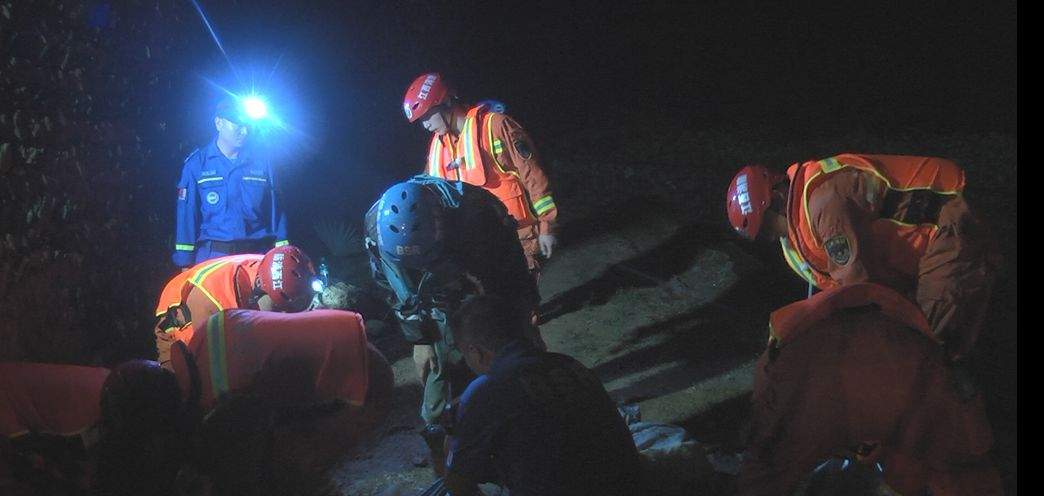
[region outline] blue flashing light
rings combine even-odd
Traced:
[[[311,284],[313,292],[318,293],[323,293],[325,285],[322,280],[318,279],[314,279]]]

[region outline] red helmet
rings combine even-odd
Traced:
[[[260,280],[261,290],[270,297],[274,310],[281,311],[294,308],[304,299],[311,300],[313,294],[312,283],[316,275],[312,262],[299,248],[291,245],[285,245],[271,249],[266,253],[258,269],[258,276]]]
[[[406,117],[412,124],[434,107],[447,102],[456,95],[454,91],[445,81],[439,73],[426,73],[416,78],[405,93],[403,106]]]
[[[760,165],[751,165],[741,168],[730,184],[727,194],[727,213],[731,224],[739,234],[749,239],[755,239],[760,229],[766,211],[771,205],[774,185],[784,179],[783,175],[775,173]]]

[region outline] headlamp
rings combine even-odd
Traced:
[[[251,95],[242,99],[241,104],[243,111],[247,117],[255,121],[265,118],[268,114],[267,104],[259,97],[255,95]]]

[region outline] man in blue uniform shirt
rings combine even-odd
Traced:
[[[251,152],[247,145],[252,121],[246,116],[238,99],[228,98],[217,106],[214,119],[217,136],[209,145],[196,150],[186,158],[177,190],[175,249],[172,256],[174,264],[184,269],[206,260],[232,254],[249,253],[264,254],[270,247],[288,244],[285,214],[280,206],[271,164]]]
[[[445,485],[454,496],[477,495],[477,483],[492,482],[508,487],[511,496],[564,496],[581,495],[620,496],[638,494],[641,475],[639,456],[629,431],[611,399],[595,374],[574,359],[565,355],[542,351],[524,334],[530,317],[500,297],[486,295],[473,298],[460,308],[455,329],[458,346],[470,368],[481,375],[470,384],[460,399],[455,426],[451,428],[450,451],[446,466]]]

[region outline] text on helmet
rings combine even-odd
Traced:
[[[751,204],[748,189],[747,174],[742,174],[737,178],[736,187],[736,191],[737,199],[740,205],[741,213],[744,215],[750,214],[753,210]]]
[[[427,99],[433,84],[434,84],[437,79],[437,76],[433,74],[427,76],[421,86],[420,91],[417,98],[423,100]]]

